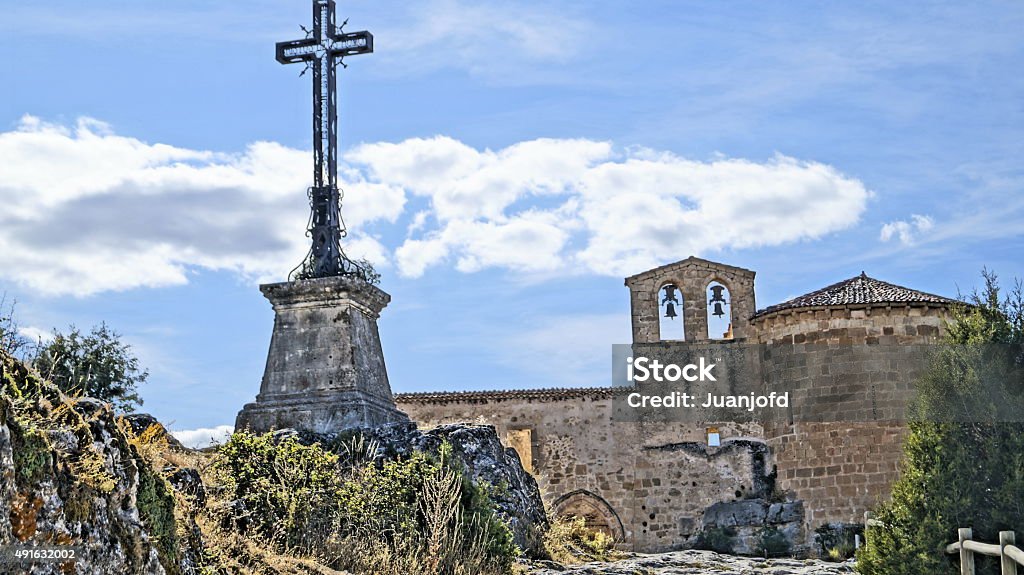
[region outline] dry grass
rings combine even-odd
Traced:
[[[615,540],[606,533],[586,528],[584,519],[577,517],[558,517],[550,519],[550,529],[545,535],[544,542],[546,550],[554,561],[564,564],[576,564],[594,561],[613,561],[623,557],[614,548]]]

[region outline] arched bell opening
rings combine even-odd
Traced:
[[[712,340],[728,340],[733,338],[732,305],[730,291],[726,285],[718,281],[713,281],[708,284],[706,292],[707,306],[707,318],[708,338]]]
[[[674,283],[667,283],[658,290],[659,314],[659,339],[663,341],[678,341],[685,340],[684,301],[682,293]]]

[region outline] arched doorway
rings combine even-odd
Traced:
[[[599,496],[587,490],[577,490],[561,496],[553,504],[556,516],[563,517],[579,517],[583,519],[588,529],[605,533],[610,536],[617,542],[623,541],[625,536],[624,529],[620,518],[608,502]]]

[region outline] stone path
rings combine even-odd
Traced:
[[[638,555],[611,563],[591,563],[564,567],[551,563],[537,564],[527,572],[531,575],[749,575],[845,575],[855,573],[851,563],[832,563],[815,560],[781,559],[763,559],[722,555],[708,551],[694,551],[690,550],[660,554]]]

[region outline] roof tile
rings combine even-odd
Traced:
[[[780,311],[798,308],[825,306],[892,304],[911,304],[915,303],[946,304],[954,303],[955,300],[919,291],[871,278],[862,272],[859,276],[854,277],[761,310],[755,314],[754,318]]]

